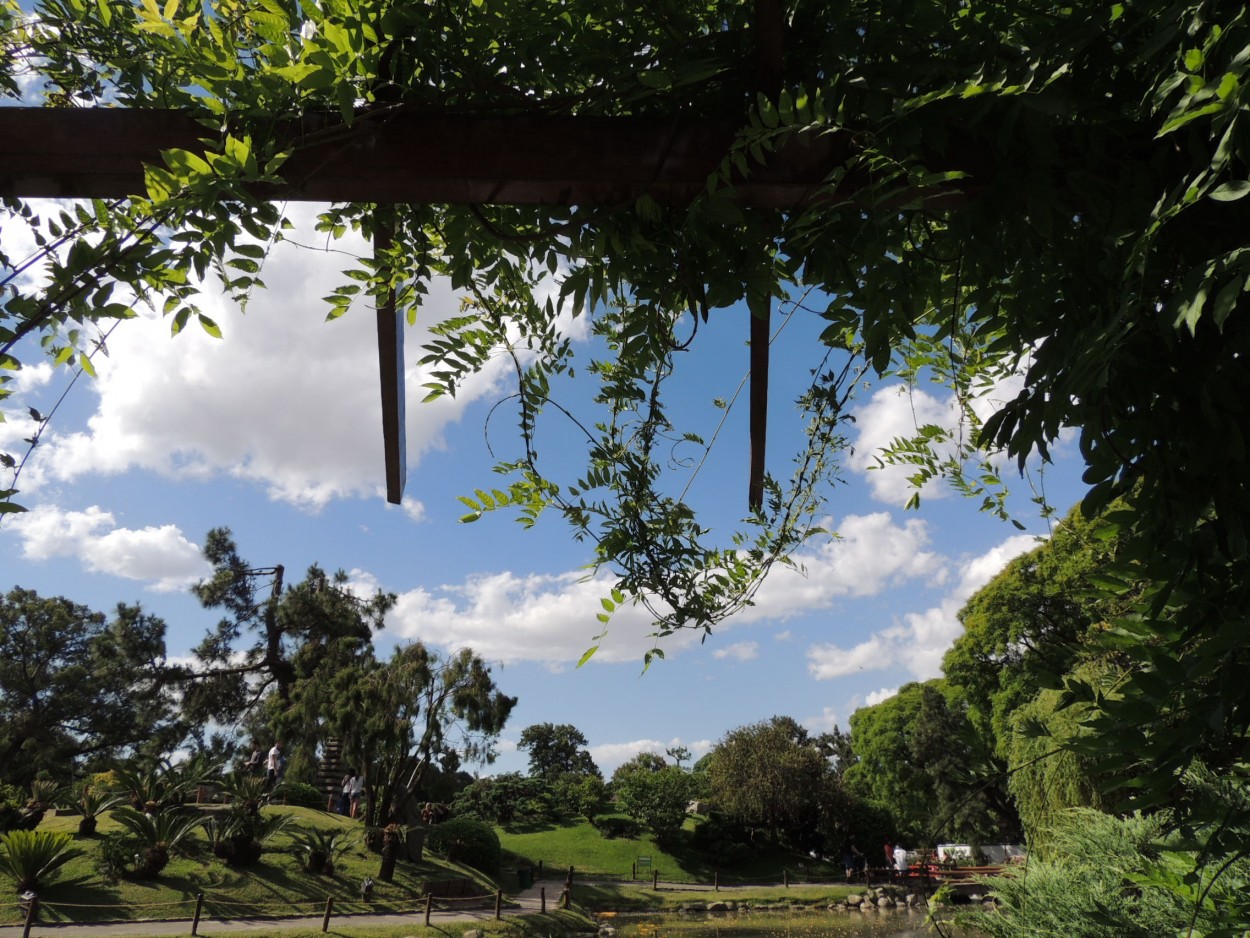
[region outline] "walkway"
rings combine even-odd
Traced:
[[[31,938],[156,938],[160,936],[190,936],[191,919],[90,924],[36,923],[31,930]],[[268,932],[278,928],[311,928],[320,931],[323,915],[288,918],[248,918],[227,920],[202,918],[197,933],[202,938],[213,938],[220,935],[253,932]],[[554,910],[563,888],[563,880],[551,880],[539,883],[506,901],[502,911],[504,916],[540,912],[540,889],[546,887],[547,910]],[[410,913],[364,914],[334,914],[330,924],[331,931],[348,926],[394,925],[407,923],[416,926],[423,925],[424,911]],[[488,908],[466,909],[431,912],[431,926],[437,923],[494,920],[493,904]],[[21,938],[24,926],[0,926],[0,938]]]

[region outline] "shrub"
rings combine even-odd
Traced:
[[[433,851],[442,854],[450,861],[459,862],[492,875],[498,872],[502,861],[502,848],[498,837],[493,828],[482,822],[468,818],[455,818],[431,827],[425,844]]]
[[[0,836],[0,870],[16,880],[16,892],[34,891],[53,877],[59,868],[79,853],[73,847],[70,835],[60,832],[15,830]]]
[[[281,794],[287,804],[307,808],[325,810],[327,795],[312,785],[301,782],[284,782],[281,787]]]
[[[16,829],[20,826],[24,815],[24,809],[27,799],[24,792],[19,787],[0,783],[0,833]]]

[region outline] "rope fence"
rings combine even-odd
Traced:
[[[17,902],[0,903],[0,908],[17,908],[23,912],[23,938],[28,938],[40,910],[52,912],[67,909],[100,911],[109,909],[126,910],[128,919],[133,919],[135,913],[182,907],[194,907],[189,933],[196,937],[202,914],[207,910],[216,917],[233,908],[236,918],[273,917],[290,917],[293,913],[307,918],[323,911],[322,932],[328,932],[331,919],[336,910],[340,915],[377,913],[399,915],[423,915],[427,926],[433,912],[456,912],[471,908],[492,908],[495,919],[501,919],[503,911],[503,891],[498,890],[493,893],[458,897],[435,897],[429,893],[422,897],[411,897],[420,902],[372,901],[360,899],[339,899],[330,895],[323,900],[285,901],[273,903],[259,903],[209,897],[202,893],[186,899],[155,903],[127,904],[44,902],[33,896]]]

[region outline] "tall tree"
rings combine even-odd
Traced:
[[[611,788],[623,810],[647,829],[661,842],[671,844],[681,831],[687,817],[686,810],[695,790],[693,780],[676,765],[670,765],[655,753],[643,752],[617,768],[612,777]]]
[[[566,774],[602,776],[586,748],[588,740],[574,725],[543,723],[526,727],[520,734],[518,748],[528,752],[530,769],[530,774],[552,782]]]
[[[165,680],[165,623],[134,605],[119,604],[112,619],[61,597],[43,598],[33,591],[15,588],[0,599],[0,781],[25,787],[42,771],[61,781],[69,779],[82,759],[103,760],[149,746],[173,745],[182,733],[175,721],[171,691]]]
[[[397,648],[389,661],[369,660],[329,676],[334,703],[328,723],[344,741],[346,757],[367,776],[371,794],[367,802],[366,825],[373,830],[388,823],[405,823],[420,815],[414,806],[432,766],[451,773],[467,762],[489,763],[495,759],[494,745],[517,700],[498,691],[488,665],[468,648],[444,656],[416,642]]]
[[[314,766],[316,746],[327,736],[327,714],[333,706],[328,690],[329,680],[318,680],[319,673],[331,674],[372,657],[372,633],[379,628],[396,597],[378,591],[366,598],[351,593],[345,572],[328,575],[315,564],[308,569],[303,580],[286,589],[284,566],[254,567],[242,558],[228,528],[215,528],[205,538],[204,554],[213,566],[213,575],[192,589],[205,608],[223,608],[226,614],[193,651],[194,664],[178,673],[185,685],[183,709],[193,721],[231,723],[243,720],[253,734],[286,739],[292,774],[308,776]]]
[[[813,823],[818,811],[818,796],[828,769],[827,762],[804,729],[790,717],[774,716],[769,720],[737,728],[729,732],[712,751],[707,766],[708,795],[712,803],[742,824],[763,829],[774,841],[784,834],[792,836]]]

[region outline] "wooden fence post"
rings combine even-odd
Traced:
[[[332,914],[334,901],[333,896],[327,898],[326,908],[323,919],[322,928],[323,933],[328,932],[329,923]]]
[[[631,881],[636,880],[637,878],[637,867],[636,862],[631,865]]]
[[[788,870],[783,870],[783,884],[785,888],[789,888],[789,877]]]
[[[427,928],[430,924],[430,920],[432,908],[432,894],[427,893],[426,897],[424,913],[424,923]]]
[[[498,922],[502,917],[502,890],[497,890],[495,901],[495,918]]]
[[[540,886],[540,912],[545,914],[547,910],[546,905],[546,901],[545,886]]]
[[[196,899],[196,903],[190,935],[194,936],[198,936],[198,926],[200,921],[204,897],[202,893],[197,893]]]
[[[720,887],[719,878],[719,870],[714,871],[714,891],[718,892]]]
[[[23,933],[23,938],[29,938],[31,929],[36,919],[38,906],[38,897],[32,896],[27,907]]]
[[[543,861],[541,858],[538,862],[538,877],[540,880],[543,876]]]
[[[658,890],[658,868],[653,868],[653,881],[652,886],[653,890]]]

